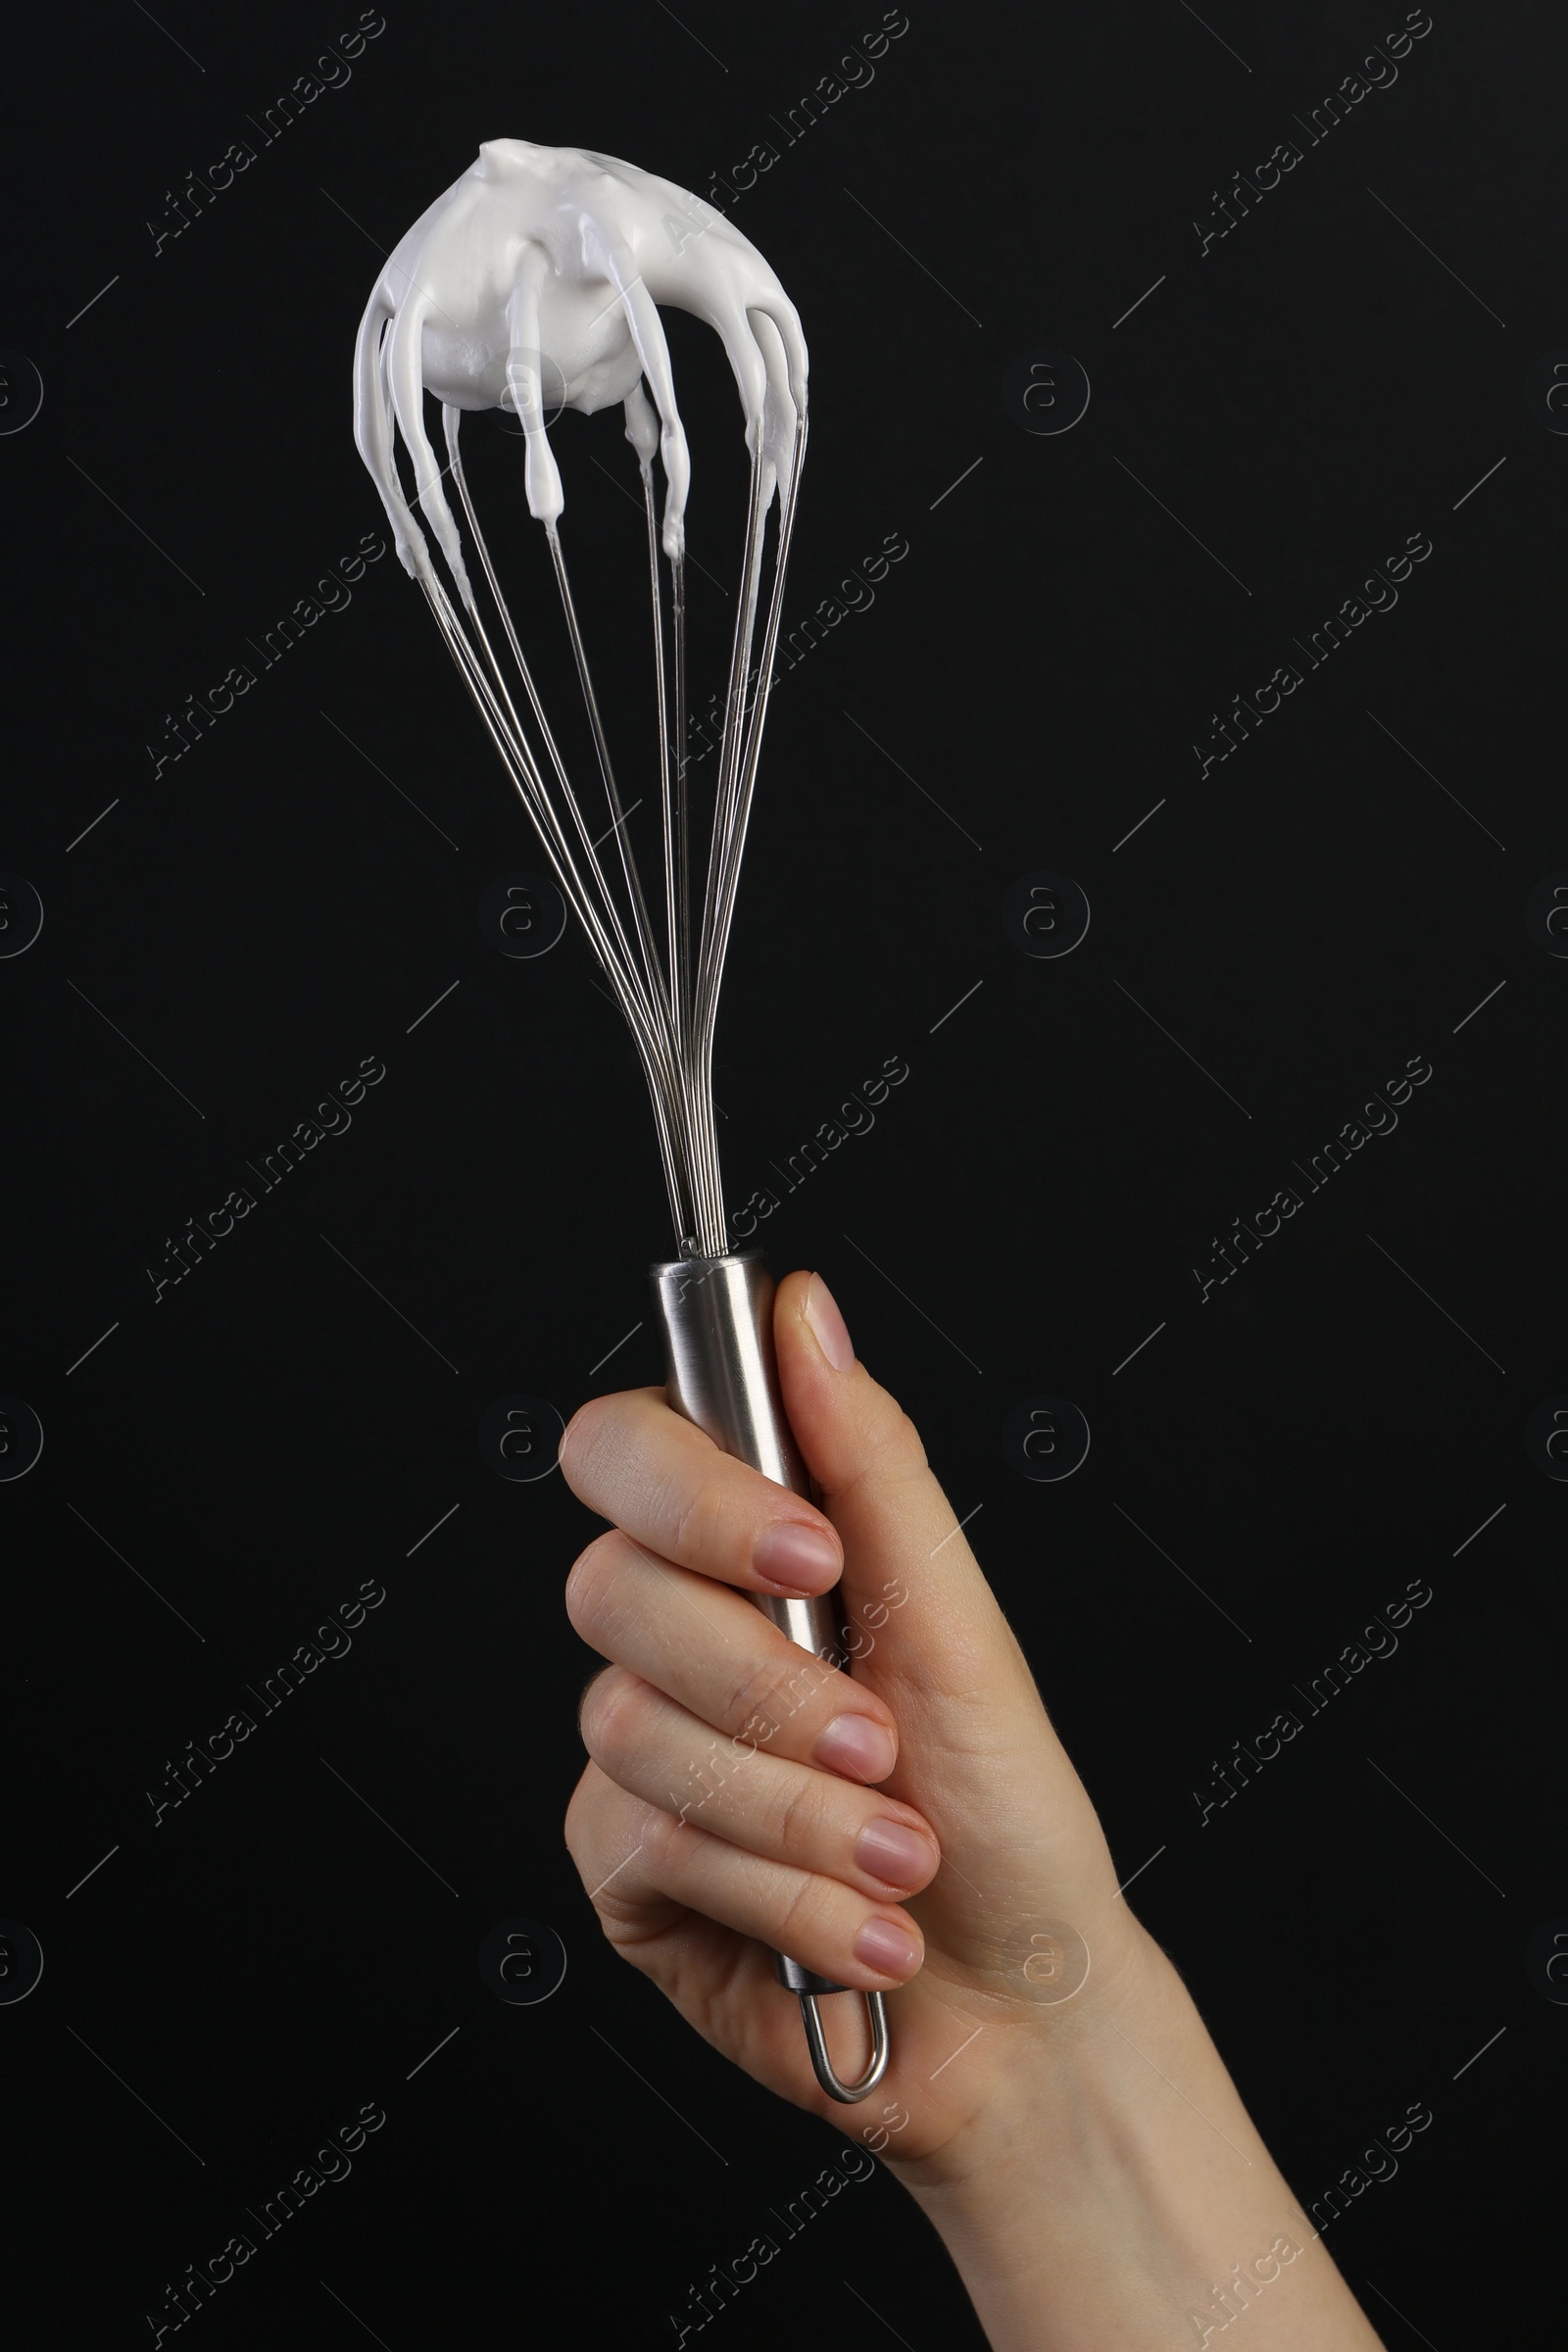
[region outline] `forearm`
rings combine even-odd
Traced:
[[[996,2352],[1078,2352],[1085,2343],[1149,2351],[1209,2343],[1245,2313],[1250,2352],[1373,2352],[1378,2342],[1257,2134],[1184,1986],[1153,1947],[1096,2004],[1042,2012],[1039,2029],[1008,2027],[998,2091],[966,2134],[938,2160],[894,2167],[947,2244]]]

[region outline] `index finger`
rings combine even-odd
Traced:
[[[808,1501],[722,1452],[705,1434],[667,1406],[662,1390],[644,1389],[592,1399],[575,1413],[561,1442],[560,1460],[567,1484],[582,1501],[660,1556],[743,1591],[792,1597],[824,1592],[836,1583],[843,1566],[843,1547],[831,1523]]]

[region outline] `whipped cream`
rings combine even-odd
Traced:
[[[355,362],[355,438],[386,507],[401,561],[412,575],[435,582],[428,546],[399,484],[393,420],[412,458],[419,510],[469,602],[458,532],[422,416],[426,389],[451,410],[513,409],[526,434],[525,484],[529,510],[553,535],[565,501],[546,417],[564,405],[587,415],[622,402],[628,436],[646,473],[658,450],[666,481],[661,543],[672,562],[682,553],[691,463],[658,305],[680,309],[706,321],[721,338],[736,379],[764,513],[774,494],[787,499],[799,418],[807,401],[808,355],[797,313],[767,262],[728,220],[678,185],[608,155],[506,139],[482,143],[476,162],[413,224],[385,265],[361,323]]]

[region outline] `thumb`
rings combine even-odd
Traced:
[[[796,1272],[779,1285],[774,1307],[774,1334],[783,1397],[792,1430],[846,1551],[841,1593],[858,1673],[898,1707],[889,1683],[914,1685],[923,1711],[945,1699],[965,1706],[1025,1694],[1039,1705],[1027,1665],[925,1456],[917,1431],[897,1402],[856,1359],[843,1316],[820,1275]]]
[[[794,1273],[775,1295],[774,1330],[783,1397],[794,1434],[845,1549],[841,1592],[855,1675],[887,1702],[901,1730],[900,1758],[888,1790],[924,1811],[960,1878],[951,1886],[945,1876],[913,1908],[927,1934],[928,1964],[935,1944],[972,1959],[992,1950],[1001,1923],[1023,1906],[1090,1923],[1104,1914],[1115,1892],[1115,1873],[1089,1797],[1051,1726],[1027,1662],[928,1464],[916,1430],[897,1402],[856,1359],[843,1318],[820,1275]]]

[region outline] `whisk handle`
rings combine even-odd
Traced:
[[[700,1257],[656,1264],[651,1270],[654,1308],[664,1347],[666,1396],[670,1405],[706,1432],[719,1447],[792,1492],[810,1497],[812,1485],[783,1411],[772,1334],[773,1281],[758,1251]],[[812,2067],[824,2091],[845,2104],[863,2098],[880,2081],[889,2059],[883,1994],[866,1993],[872,2035],[871,2063],[859,2081],[846,2085],[832,2069],[815,2005],[819,1996],[847,1989],[779,1954],[778,1981],[800,1996]],[[811,1597],[750,1596],[792,1642],[837,1668],[849,1664],[836,1593]]]

